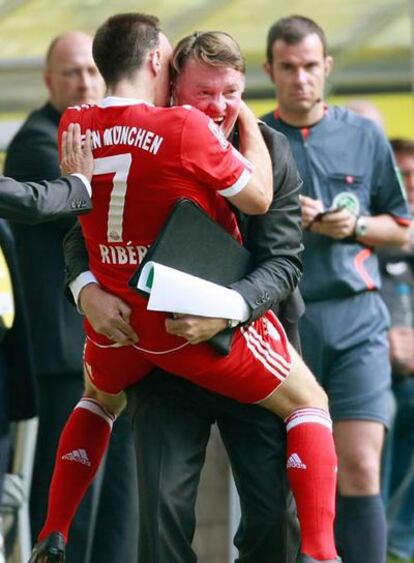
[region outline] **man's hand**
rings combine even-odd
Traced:
[[[345,208],[325,215],[319,220],[314,221],[311,225],[310,231],[318,234],[330,237],[334,239],[339,240],[352,236],[354,234],[357,217],[352,212]]]
[[[203,317],[190,315],[180,315],[173,319],[166,319],[165,323],[166,331],[171,334],[185,338],[190,344],[196,344],[207,341],[216,334],[227,328],[227,320],[223,319]]]
[[[62,139],[62,145],[61,150],[62,156],[60,166],[62,174],[67,175],[77,173],[83,174],[90,182],[93,174],[93,159],[91,147],[91,134],[90,129],[86,131],[84,143],[82,144],[80,125],[71,123],[67,131],[63,132]]]
[[[391,328],[389,332],[390,354],[391,363],[398,372],[408,375],[414,375],[414,329],[408,327],[396,326]]]
[[[114,342],[123,345],[130,345],[135,343],[139,340],[137,335],[129,323],[131,314],[131,307],[121,299],[105,291],[97,284],[92,283],[85,286],[81,291],[79,297],[79,304],[81,309],[96,332],[105,336]]]
[[[319,200],[314,199],[307,196],[300,196],[300,202],[302,213],[302,227],[311,231],[311,232],[326,236],[338,240],[346,238],[354,234],[357,217],[346,208],[329,210],[318,220],[318,214],[324,212],[323,203]]]
[[[247,104],[243,101],[241,101],[239,115],[238,113],[237,122],[241,130],[240,141],[240,152],[244,152],[246,148],[245,145],[245,139],[242,133],[252,127],[252,125],[257,126],[258,120],[254,113]]]
[[[313,222],[318,214],[324,211],[324,207],[322,201],[315,199],[311,198],[307,196],[300,195],[299,200],[301,208],[302,216],[302,227],[305,231]]]

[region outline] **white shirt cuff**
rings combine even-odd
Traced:
[[[82,289],[87,285],[92,283],[97,284],[99,283],[96,278],[91,271],[85,271],[80,274],[69,284],[69,288],[72,294],[75,303],[79,312],[84,313],[80,307],[79,301],[79,296]]]
[[[231,290],[234,295],[234,297],[238,300],[240,309],[240,313],[241,314],[237,315],[237,320],[239,320],[241,324],[242,323],[248,320],[251,314],[250,309],[247,303],[242,296],[242,295],[235,290]]]
[[[82,181],[86,188],[89,196],[90,198],[92,194],[91,185],[87,178],[82,174],[80,173],[73,173],[72,176],[76,176],[77,177]]]

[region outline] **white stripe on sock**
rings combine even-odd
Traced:
[[[286,424],[286,430],[288,431],[297,426],[301,424],[310,423],[315,423],[320,424],[326,427],[332,431],[332,422],[329,416],[326,412],[321,409],[299,409],[293,413],[285,420]]]
[[[101,405],[96,401],[92,399],[86,398],[82,398],[79,402],[74,409],[81,408],[88,410],[98,416],[104,419],[108,424],[112,431],[113,424],[116,418],[115,416],[110,413]]]

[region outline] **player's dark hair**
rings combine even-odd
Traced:
[[[245,72],[245,60],[238,44],[229,34],[219,31],[211,31],[207,32],[197,32],[185,37],[179,41],[174,50],[171,63],[171,77],[173,81],[182,70],[186,63],[190,58],[207,65],[211,66],[232,68],[244,74]]]
[[[300,42],[309,35],[314,34],[318,36],[322,43],[324,57],[327,53],[327,43],[325,34],[321,27],[315,22],[309,18],[299,15],[294,15],[280,19],[274,23],[268,31],[266,51],[267,62],[272,64],[273,58],[273,46],[276,41],[280,40],[289,45],[295,45]]]
[[[414,156],[414,140],[402,138],[394,138],[389,141],[395,154],[401,155]]]
[[[131,76],[144,62],[146,54],[159,46],[160,27],[158,17],[139,13],[125,13],[112,16],[99,27],[95,35],[93,43],[93,57],[97,66],[107,85],[112,86],[122,78]]]

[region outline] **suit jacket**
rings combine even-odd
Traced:
[[[62,216],[79,214],[89,211],[92,207],[90,198],[82,181],[75,176],[66,176],[50,182],[44,181],[39,183],[31,182],[24,183],[5,177],[0,177],[0,217],[5,219],[33,224],[58,218]]]
[[[13,223],[12,228],[15,236],[18,255],[25,293],[25,300],[29,316],[34,352],[36,373],[41,376],[58,375],[64,373],[78,373],[80,378],[82,369],[81,364],[83,341],[82,319],[63,297],[64,263],[63,259],[62,242],[65,233],[74,224],[74,218],[69,217],[55,220],[47,223],[31,226],[24,224]],[[60,176],[57,146],[57,133],[60,115],[49,103],[41,108],[32,112],[11,142],[6,156],[5,167],[6,174],[20,181],[30,181],[37,182],[43,179],[52,180]],[[85,193],[80,198],[86,200]]]
[[[271,157],[273,168],[274,197],[267,213],[263,215],[249,216],[237,212],[245,246],[250,250],[254,261],[254,269],[248,276],[230,286],[243,296],[251,311],[250,321],[255,320],[271,307],[283,320],[296,323],[304,311],[304,304],[297,286],[303,271],[301,256],[303,248],[302,244],[301,215],[299,203],[299,195],[302,184],[288,141],[284,135],[277,132],[265,124],[260,122],[260,128]],[[233,142],[237,147],[238,143],[237,132]]]
[[[0,245],[5,257],[10,273],[13,289],[15,305],[15,318],[12,328],[6,331],[0,343],[0,351],[4,361],[0,364],[7,367],[7,374],[0,374],[7,377],[7,386],[8,394],[7,405],[10,420],[16,420],[30,418],[36,414],[36,392],[32,352],[27,314],[23,302],[23,289],[17,263],[17,259],[12,232],[6,222],[0,219]]]

